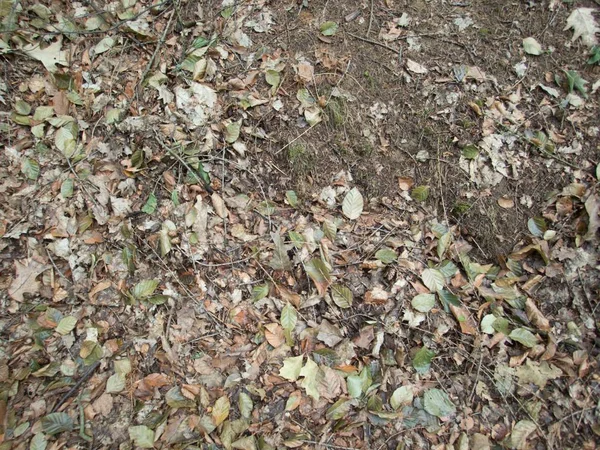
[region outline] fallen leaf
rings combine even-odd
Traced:
[[[40,287],[40,282],[36,281],[36,277],[48,268],[47,266],[31,258],[13,262],[16,270],[16,276],[11,283],[8,289],[9,296],[15,300],[20,302],[24,301],[24,294],[37,294]]]

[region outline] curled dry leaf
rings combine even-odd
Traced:
[[[514,201],[510,198],[505,196],[498,198],[497,202],[499,206],[505,209],[509,209],[514,207],[515,205]]]

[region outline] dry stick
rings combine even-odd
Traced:
[[[370,15],[368,29],[366,34],[367,38],[370,34],[372,26],[373,18],[374,4],[374,0],[371,0],[370,9]]]
[[[170,155],[174,157],[183,165],[195,176],[197,180],[202,181],[205,189],[211,195],[213,191],[211,187],[205,183],[191,166],[164,142],[156,130],[156,129],[153,130],[158,141],[162,148],[166,150]]]
[[[535,425],[537,429],[540,433],[540,436],[548,442],[543,430],[536,419],[531,415],[523,403],[513,392],[509,392],[510,397],[512,397],[529,418]],[[457,346],[452,340],[443,336],[440,336],[441,339],[450,343],[453,347],[467,359],[471,359],[472,358],[471,354]],[[490,369],[484,365],[480,367],[490,380],[494,384],[494,372]],[[429,331],[418,327],[413,328],[428,334],[434,335],[435,333]],[[507,403],[508,407],[510,408],[512,413],[516,416],[516,413],[512,409],[511,405]],[[514,383],[518,386],[522,387],[522,385],[518,383]],[[502,397],[506,398],[504,394],[501,393]]]
[[[182,288],[189,298],[195,302],[199,303],[192,292],[182,283],[179,276],[168,266],[164,260],[149,243],[145,240],[143,240],[144,244],[149,248],[162,265],[165,270],[175,279],[178,285]],[[202,309],[209,317],[218,322],[226,328],[226,323],[224,322],[217,316],[204,308]]]
[[[387,45],[380,42],[369,39],[356,35],[352,33],[348,33],[348,34],[356,39],[369,43],[373,45],[379,46],[390,51],[396,53],[394,54],[400,55],[401,51],[388,46]]]
[[[80,378],[71,389],[64,394],[57,403],[52,410],[52,412],[56,412],[79,388],[87,379],[91,377],[91,376],[100,365],[101,361],[97,361],[88,368],[88,369]]]
[[[322,446],[328,448],[342,450],[360,450],[360,449],[353,447],[340,446],[332,444],[323,443],[317,442],[319,441],[305,440],[301,440],[297,441],[299,442],[316,445],[317,446]]]

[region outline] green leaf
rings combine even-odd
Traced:
[[[126,385],[126,380],[124,375],[117,373],[115,373],[108,378],[106,385],[106,393],[112,394],[121,392],[125,389]]]
[[[597,46],[593,46],[590,52],[590,58],[588,59],[587,64],[591,65],[596,64],[600,64],[600,46],[596,45]]]
[[[249,419],[251,416],[253,408],[253,402],[251,398],[248,394],[244,392],[240,392],[238,399],[238,408],[242,417]]]
[[[49,435],[54,435],[63,432],[67,432],[71,431],[74,427],[73,421],[69,415],[63,412],[55,412],[47,415],[41,419],[41,423],[43,432]]]
[[[152,192],[149,196],[145,204],[142,208],[141,211],[147,214],[153,214],[155,211],[157,207],[157,199],[154,193]]]
[[[412,189],[411,194],[411,196],[414,200],[422,202],[427,200],[429,196],[430,191],[430,187],[425,185],[421,185],[423,186],[418,186]]]
[[[395,411],[402,406],[411,405],[413,401],[414,395],[414,389],[412,385],[408,385],[406,386],[401,386],[395,390],[390,398],[390,405]]]
[[[113,47],[115,43],[115,39],[111,36],[107,36],[98,42],[94,48],[94,52],[96,56],[103,53],[107,51]]]
[[[294,307],[290,303],[286,303],[286,305],[282,308],[280,321],[283,329],[286,330],[293,331],[296,325],[297,321],[297,313]]]
[[[295,209],[298,205],[298,198],[296,192],[292,190],[288,190],[287,192],[286,190],[286,198],[289,204]]]
[[[43,433],[39,432],[39,433],[35,434],[31,440],[29,450],[45,450],[47,446],[47,441],[46,437]]]
[[[165,396],[165,400],[168,406],[172,408],[196,408],[196,403],[195,401],[184,396],[180,387],[178,386],[174,386],[167,392]]]
[[[276,206],[275,203],[269,200],[265,200],[258,204],[256,209],[261,215],[266,216],[270,216],[274,214],[276,210]]]
[[[418,311],[423,313],[427,313],[434,307],[435,303],[435,294],[419,294],[412,299],[411,303],[413,308]]]
[[[493,329],[507,336],[511,333],[510,332],[509,323],[507,319],[503,317],[500,317],[495,319],[492,323],[492,325]]]
[[[230,402],[227,395],[218,398],[213,407],[212,415],[215,425],[218,426],[225,421],[225,419],[229,416],[230,410]]]
[[[358,218],[362,213],[364,205],[363,195],[359,192],[357,188],[352,188],[346,195],[343,201],[342,206],[342,211],[347,218],[354,220]]]
[[[146,279],[148,280],[143,280],[136,284],[132,291],[132,295],[137,299],[140,299],[148,297],[152,295],[157,287],[160,281],[151,279]]]
[[[135,168],[141,168],[144,163],[145,158],[145,154],[143,150],[141,149],[137,149],[132,155],[130,159],[131,162],[131,166]]]
[[[55,330],[56,331],[60,334],[62,335],[66,335],[70,333],[75,327],[77,322],[77,319],[73,316],[67,316],[63,318],[62,318],[60,322],[58,324]]]
[[[424,395],[423,404],[426,411],[430,414],[440,418],[450,417],[456,413],[456,408],[446,393],[439,389],[429,389]]]
[[[413,359],[413,366],[418,373],[423,374],[427,372],[430,368],[432,360],[435,356],[435,352],[431,351],[427,347],[423,346],[419,351],[417,351]]]
[[[324,235],[332,241],[332,242],[335,241],[336,236],[337,232],[337,227],[335,223],[329,220],[325,219],[322,226]]]
[[[106,124],[112,124],[119,123],[124,115],[124,110],[117,108],[113,108],[107,112],[105,117],[106,119]]]
[[[339,307],[343,309],[351,308],[353,301],[353,296],[352,291],[348,288],[344,286],[339,284],[334,284],[331,289],[331,294],[333,302]]]
[[[68,125],[61,128],[56,132],[55,137],[55,144],[58,149],[62,152],[65,157],[70,158],[74,155],[76,148],[76,142],[75,137],[72,133],[67,127]]]
[[[318,388],[324,378],[324,374],[317,364],[309,357],[306,363],[300,372],[299,376],[304,378],[301,383],[301,385],[305,390],[307,394],[313,398],[318,401],[320,397],[319,393]]]
[[[282,377],[290,381],[296,381],[299,377],[300,373],[303,363],[303,355],[295,357],[290,357],[286,358],[283,362],[283,367],[280,369],[279,374]]]
[[[74,187],[74,182],[73,178],[67,178],[62,182],[61,187],[61,196],[66,199],[69,198],[73,197]]]
[[[439,238],[437,248],[437,252],[439,259],[443,258],[444,255],[450,244],[452,240],[452,233],[450,232],[446,232]]]
[[[225,128],[225,139],[227,143],[231,144],[237,141],[239,137],[242,124],[242,119],[228,124]]]
[[[35,181],[39,176],[40,172],[40,168],[39,164],[36,160],[25,157],[22,161],[21,166],[21,170],[24,175],[29,179]]]
[[[466,159],[473,160],[477,158],[479,154],[479,150],[478,149],[475,145],[471,144],[464,146],[461,152],[462,156]]]
[[[362,370],[359,375],[351,375],[347,377],[347,384],[348,392],[352,398],[359,398],[362,394],[367,392],[372,383],[371,375],[369,369],[365,366]]]
[[[198,49],[209,45],[210,41],[209,39],[200,36],[200,37],[195,38],[192,42],[191,46],[195,49]]]
[[[131,426],[128,428],[130,439],[134,441],[135,446],[142,448],[154,448],[154,440],[155,434],[153,430],[144,425],[139,425],[137,426]]]
[[[457,270],[457,267],[452,261],[446,260],[439,265],[438,269],[442,274],[445,278],[450,278],[454,276]]]
[[[347,387],[349,395],[353,398],[359,398],[362,394],[362,381],[359,375],[351,375],[347,377]]]
[[[536,39],[532,37],[528,37],[523,40],[523,47],[524,51],[528,54],[538,56],[536,55],[541,55],[543,53],[542,48],[542,47]]]
[[[547,229],[547,225],[543,217],[536,217],[534,218],[530,218],[527,223],[529,231],[535,236],[541,238],[544,234]]]
[[[532,421],[528,420],[522,420],[516,423],[511,433],[509,441],[510,443],[510,448],[523,449],[528,448],[526,441],[529,435],[534,432],[537,428],[536,424]]]
[[[397,255],[395,251],[389,248],[386,247],[381,249],[376,252],[375,257],[383,263],[386,264],[390,264],[396,261],[397,257]]]
[[[444,288],[445,284],[445,278],[441,271],[437,269],[428,268],[423,271],[421,276],[424,283],[427,288],[432,292],[439,292]]]
[[[281,81],[281,76],[279,71],[273,70],[269,69],[271,70],[266,70],[265,77],[266,82],[275,90],[279,85]]]
[[[438,294],[442,302],[446,305],[460,306],[460,301],[459,297],[447,290],[443,289],[438,292]]]
[[[28,103],[22,100],[18,100],[15,104],[15,110],[19,115],[26,116],[30,114],[32,108],[31,107]]]
[[[327,409],[325,416],[327,420],[332,420],[336,421],[341,419],[345,417],[349,412],[352,406],[353,402],[348,400],[341,398],[332,405]]]
[[[290,231],[288,234],[290,239],[292,243],[297,249],[301,249],[305,243],[305,239],[304,238],[301,234],[294,231]]]
[[[78,93],[74,91],[71,91],[67,93],[67,99],[73,104],[79,106],[83,106],[83,101],[79,94],[80,93]]]
[[[325,295],[327,289],[331,282],[331,278],[329,269],[325,263],[319,258],[312,258],[309,262],[305,264],[305,269],[307,273],[312,280],[315,284],[320,295]]]
[[[23,422],[14,429],[13,433],[14,437],[20,437],[22,434],[26,432],[30,425],[31,424],[27,421],[26,421],[24,422]]]
[[[571,70],[567,71],[564,71],[566,75],[567,79],[568,87],[568,92],[571,93],[575,90],[580,92],[584,98],[588,98],[587,91],[585,86],[588,82],[581,77],[578,72]]]
[[[178,198],[178,194],[177,190],[174,189],[171,193],[171,200],[174,206],[176,207],[180,205],[179,199]]]
[[[269,285],[266,283],[258,285],[255,285],[252,290],[252,295],[253,301],[257,301],[260,300],[268,295],[269,291]]]
[[[320,29],[321,33],[325,36],[332,36],[336,34],[338,30],[339,27],[337,23],[333,21],[326,21],[320,25]]]
[[[493,327],[493,324],[496,319],[496,318],[493,314],[489,314],[485,316],[481,319],[480,326],[482,332],[488,334],[494,334],[495,331]]]
[[[41,106],[37,107],[32,118],[36,121],[40,122],[50,117],[54,114],[54,110],[52,106]]]
[[[537,338],[534,334],[527,330],[523,328],[516,328],[509,334],[509,338],[520,343],[525,346],[531,348],[535,346],[538,342]]]

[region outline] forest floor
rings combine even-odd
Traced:
[[[266,450],[273,449],[596,449],[600,440],[600,267],[598,262],[600,126],[600,7],[597,1],[305,0],[204,0],[39,1],[0,0],[0,409],[0,450],[173,448]]]

